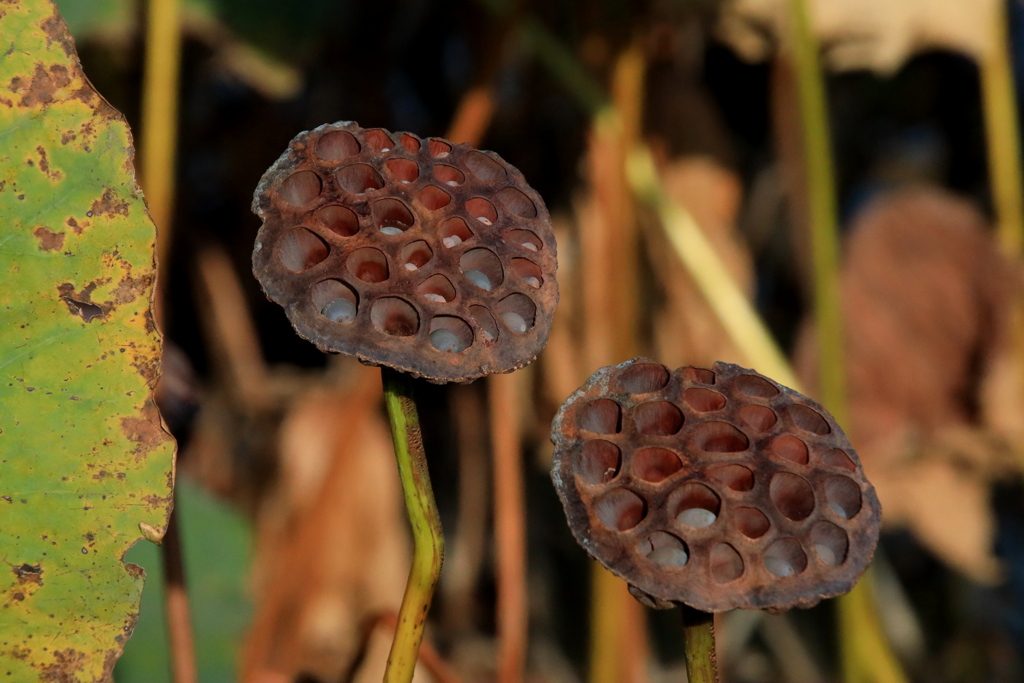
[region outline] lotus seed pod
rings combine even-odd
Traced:
[[[437,382],[468,381],[489,374],[511,371],[532,361],[546,342],[558,297],[556,248],[547,208],[519,171],[495,154],[435,138],[428,139],[340,122],[299,134],[263,177],[254,195],[253,210],[263,221],[253,252],[253,271],[269,298],[283,306],[296,331],[324,351],[353,355],[370,364],[383,365]]]
[[[854,450],[836,422],[819,404],[753,371],[720,361],[710,370],[684,366],[673,372],[653,361],[640,358],[600,370],[563,404],[553,422],[554,461],[552,477],[574,535],[590,555],[629,583],[632,594],[650,607],[667,608],[682,603],[710,613],[746,607],[774,611],[810,606],[850,590],[869,563],[879,536],[881,508]]]

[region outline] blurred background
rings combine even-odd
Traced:
[[[294,333],[279,306],[266,300],[251,274],[250,255],[260,222],[248,209],[257,181],[298,132],[339,120],[461,141],[494,151],[521,170],[549,206],[558,242],[561,301],[550,342],[536,363],[506,378],[458,386],[418,385],[428,458],[449,546],[417,679],[455,681],[636,683],[685,680],[679,615],[644,609],[573,542],[550,479],[550,421],[559,405],[597,368],[643,354],[673,367],[727,361],[754,368],[821,400],[845,425],[883,504],[886,526],[870,577],[855,597],[781,615],[734,613],[719,618],[719,661],[728,682],[1024,680],[1024,319],[1020,257],[1024,238],[1018,108],[1024,69],[1024,2],[985,0],[376,0],[57,0],[92,83],[127,118],[135,134],[140,179],[160,230],[160,299],[166,353],[158,402],[179,444],[177,513],[199,681],[272,683],[380,680],[412,552],[376,372],[346,358],[328,358]],[[141,542],[126,557],[148,571],[139,624],[114,672],[117,683],[171,682],[160,549]]]

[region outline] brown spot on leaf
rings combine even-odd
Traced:
[[[127,201],[119,199],[116,194],[112,189],[108,188],[103,193],[100,199],[93,202],[88,214],[91,218],[101,214],[110,217],[117,215],[128,216],[129,206]]]
[[[43,22],[41,26],[47,37],[47,45],[48,49],[54,42],[58,42],[65,53],[68,57],[73,57],[75,53],[74,44],[65,23],[55,9],[54,14]]]
[[[9,88],[11,92],[22,95],[20,106],[25,107],[32,107],[38,105],[46,105],[54,101],[56,91],[69,85],[73,79],[66,66],[59,64],[52,64],[48,69],[41,63],[37,63],[31,81],[27,83],[24,78],[19,76],[12,79]]]
[[[61,651],[53,652],[54,663],[42,668],[39,680],[46,683],[81,683],[76,673],[83,671],[86,658],[85,654],[69,648]]]
[[[55,169],[51,171],[46,151],[42,145],[38,145],[36,150],[39,155],[39,168],[48,178],[54,181],[60,181],[63,177],[63,173]]]
[[[154,401],[150,399],[143,405],[141,417],[132,416],[121,418],[122,431],[128,440],[136,444],[132,451],[138,460],[144,457],[154,450],[162,446],[169,438],[168,434],[163,430],[158,409]]]
[[[41,565],[31,565],[27,563],[18,566],[12,567],[12,571],[17,578],[19,584],[33,583],[37,585],[43,585],[41,578],[43,571]]]
[[[136,278],[134,278],[129,275],[124,276],[119,282],[113,293],[113,302],[117,304],[125,304],[133,301],[139,296],[148,292],[153,280],[153,275],[149,274]]]
[[[55,232],[44,226],[38,226],[33,233],[39,241],[39,249],[43,251],[59,251],[63,249],[65,234],[64,232]]]
[[[78,235],[82,234],[84,228],[77,222],[75,218],[72,217],[67,219],[66,224]]]

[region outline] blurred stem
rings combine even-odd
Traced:
[[[164,573],[164,595],[172,673],[173,683],[197,683],[197,676],[194,643],[185,577],[184,562],[179,530],[179,506],[176,500],[169,519],[167,528],[161,543],[161,551]]]
[[[1014,78],[1010,57],[1006,3],[997,1],[994,5],[991,26],[991,39],[981,63],[981,81],[987,141],[990,183],[1000,242],[1005,254],[1012,258],[1018,256],[1024,247],[1024,184],[1020,162],[1021,148]]]
[[[817,40],[812,30],[805,0],[790,0],[792,46],[797,77],[797,87],[805,158],[814,285],[814,310],[819,351],[820,396],[823,403],[841,425],[846,423],[845,374],[843,339],[843,325],[839,291],[839,234],[836,207],[837,202],[828,128],[828,116],[822,75],[819,62]]]
[[[432,491],[416,406],[413,396],[411,378],[390,368],[382,368],[381,373],[386,404],[402,488],[414,540],[414,550],[410,572],[398,617],[398,621],[384,676],[384,683],[409,683],[412,679],[435,587],[439,577],[443,561],[444,541],[438,512]]]
[[[496,679],[498,683],[517,683],[523,680],[524,661],[527,649],[528,601],[526,582],[526,524],[519,413],[520,373],[492,375],[488,380],[493,467],[495,544],[497,576],[497,616],[498,659]]]
[[[807,186],[814,284],[814,306],[819,356],[820,399],[840,424],[845,424],[847,415],[843,337],[842,302],[839,287],[839,233],[836,207],[837,203],[828,127],[829,120],[816,36],[812,28],[806,0],[789,0],[791,45],[794,54]],[[870,589],[871,579],[869,570],[851,593],[839,599],[841,654],[846,683],[895,683],[907,680],[884,636]]]
[[[688,683],[715,683],[719,681],[715,648],[714,623],[714,615],[691,607],[687,605],[681,605],[683,623],[687,677]]]
[[[181,0],[149,0],[148,5],[144,82],[143,86],[141,160],[142,179],[150,213],[157,227],[157,264],[165,263],[170,241],[170,226],[175,186],[175,156],[177,140],[177,129],[181,43]]]

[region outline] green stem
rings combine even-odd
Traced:
[[[718,675],[715,648],[714,623],[713,614],[682,605],[682,615],[683,621],[687,679],[691,683],[718,683],[719,679]]]
[[[817,38],[812,28],[807,0],[790,0],[791,44],[797,76],[799,106],[803,135],[814,272],[815,317],[819,351],[820,398],[839,423],[846,423],[847,409],[845,380],[844,331],[839,282],[839,237],[836,194],[828,126],[828,113]],[[885,637],[870,589],[870,570],[851,593],[839,599],[841,656],[846,683],[903,683],[907,680]]]
[[[414,540],[413,560],[384,677],[384,683],[409,683],[412,678],[431,602],[443,562],[444,542],[440,521],[431,486],[415,402],[410,378],[394,370],[382,368],[382,380],[400,478]]]
[[[981,81],[985,116],[991,191],[1000,241],[1005,253],[1012,258],[1018,257],[1024,247],[1024,207],[1022,171],[1020,161],[1021,150],[1015,87],[1008,40],[1007,9],[1004,3],[994,3],[990,42],[981,62]]]

